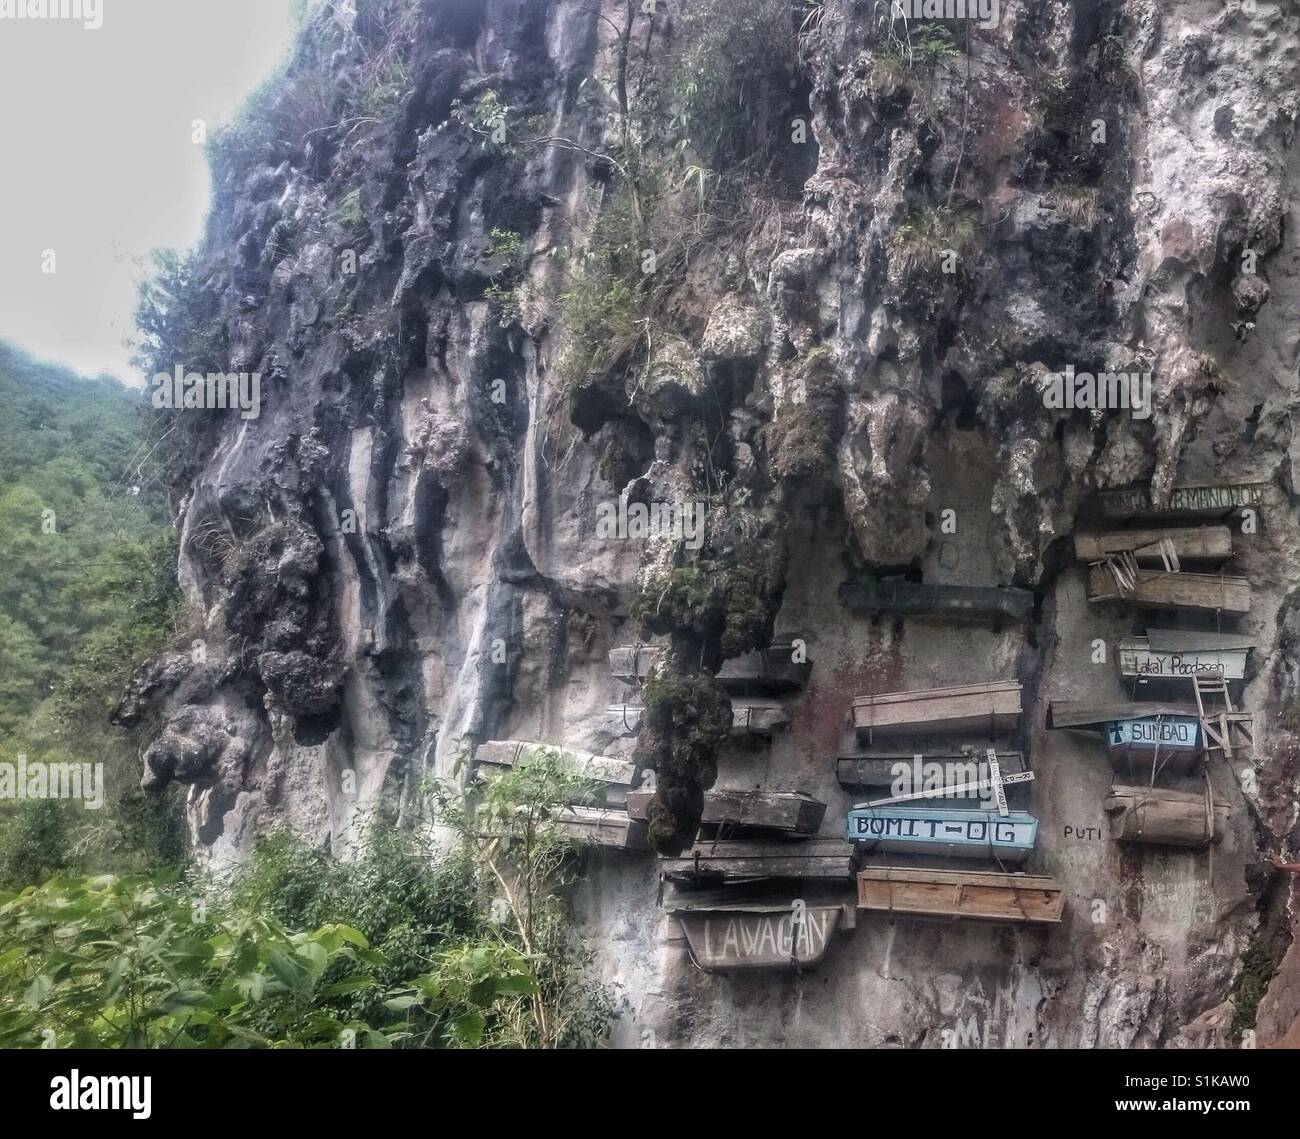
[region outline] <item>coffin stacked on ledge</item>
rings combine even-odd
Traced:
[[[571,803],[555,821],[557,829],[576,838],[602,847],[632,851],[649,851],[645,821],[630,817],[626,805],[629,796],[642,782],[643,774],[634,764],[615,758],[533,742],[507,740],[481,742],[475,750],[471,768],[471,777],[490,778],[493,772],[531,764],[546,756],[554,756],[567,771],[591,783],[600,806],[584,802]]]
[[[1127,783],[1114,785],[1105,803],[1115,840],[1168,846],[1201,847],[1221,839],[1229,809],[1212,795],[1209,761],[1219,754],[1229,761],[1253,755],[1253,715],[1236,706],[1231,686],[1243,684],[1252,638],[1221,631],[1222,620],[1249,613],[1251,601],[1248,580],[1224,573],[1224,563],[1233,556],[1233,534],[1228,525],[1208,523],[1240,511],[1261,509],[1268,490],[1267,482],[1228,482],[1173,487],[1165,503],[1157,505],[1146,488],[1101,493],[1096,510],[1107,522],[1124,524],[1122,528],[1077,534],[1074,541],[1076,560],[1087,565],[1087,591],[1090,602],[1122,602],[1142,608],[1171,610],[1213,620],[1214,630],[1146,628],[1146,635],[1121,639],[1117,654],[1120,678],[1133,695],[1149,699],[1113,703],[1053,702],[1048,709],[1048,728],[1101,730],[1114,770],[1129,777]],[[1158,786],[1161,780],[1191,777],[1200,772],[1203,786],[1196,792]]]
[[[768,737],[789,725],[789,714],[780,696],[802,688],[810,675],[812,664],[807,659],[802,642],[796,640],[775,643],[767,648],[725,661],[716,678],[729,691],[733,712],[732,735]],[[657,646],[639,643],[612,649],[609,654],[610,670],[615,679],[637,688],[647,679],[661,651]],[[607,706],[606,728],[613,736],[631,736],[639,731],[642,708],[639,703],[618,703]]]
[[[863,854],[905,854],[991,861],[997,868],[963,870],[884,865],[867,866],[858,872],[858,907],[895,917],[990,921],[1017,924],[1059,922],[1065,895],[1052,879],[1006,872],[1001,868],[1024,861],[1035,848],[1038,822],[1030,813],[1009,808],[1007,790],[1024,791],[1032,779],[1021,752],[985,747],[980,754],[970,745],[960,754],[923,755],[861,754],[839,758],[836,777],[848,788],[890,788],[893,794],[856,805],[847,816],[847,836]],[[892,737],[923,734],[984,733],[990,743],[1019,726],[1022,686],[1012,680],[860,697],[852,702],[851,721],[860,741],[870,744],[877,735]]]

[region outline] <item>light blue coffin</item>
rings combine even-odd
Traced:
[[[848,813],[847,838],[873,851],[943,855],[948,857],[997,859],[1004,862],[1022,861],[1035,846],[1038,819],[1024,812],[1014,811],[1003,817],[997,811],[893,806],[855,809]]]

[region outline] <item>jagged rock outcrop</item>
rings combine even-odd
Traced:
[[[663,850],[688,842],[707,785],[805,790],[831,804],[823,833],[837,835],[848,799],[833,777],[849,700],[860,694],[1015,676],[1024,682],[1040,837],[1034,865],[1064,882],[1067,924],[1048,933],[863,921],[811,978],[706,977],[663,943],[653,860],[594,855],[577,899],[599,948],[599,965],[629,998],[616,1043],[901,1046],[1203,1046],[1228,1042],[1242,957],[1264,920],[1284,985],[1261,1005],[1261,1038],[1290,1031],[1297,963],[1263,852],[1297,850],[1294,723],[1273,715],[1299,698],[1294,430],[1300,262],[1288,200],[1300,176],[1291,145],[1300,97],[1300,19],[1272,4],[1253,12],[1163,0],[1004,0],[997,28],[960,27],[927,56],[852,0],[816,4],[751,71],[744,119],[711,156],[743,171],[713,200],[707,159],[630,198],[617,33],[629,18],[646,100],[693,26],[679,4],[458,0],[410,6],[401,90],[356,109],[386,24],[364,0],[309,27],[291,76],[311,76],[331,100],[282,147],[235,139],[221,155],[200,277],[235,367],[263,374],[260,418],[186,418],[177,467],[184,584],[198,614],[201,662],[186,647],[140,673],[121,715],[158,718],[144,778],[188,782],[193,829],[211,858],[235,858],[277,818],[343,851],[356,810],[428,773],[448,775],[459,749],[483,738],[548,740],[591,751],[662,758],[652,826]],[[1254,767],[1215,775],[1233,810],[1230,832],[1213,852],[1133,852],[1105,840],[1106,761],[1088,740],[1043,731],[1047,699],[1119,696],[1113,664],[1094,664],[1094,644],[1133,632],[1131,616],[1089,608],[1063,546],[1090,494],[1147,480],[1158,503],[1180,479],[1247,478],[1272,484],[1259,530],[1239,537],[1239,569],[1254,582],[1257,659],[1245,700],[1268,718]],[[836,598],[848,571],[1035,590],[1032,622],[1008,629],[851,615]],[[790,703],[791,727],[762,754],[731,738],[714,676],[724,656],[796,630],[807,638],[813,680]],[[672,646],[638,741],[611,735],[603,711],[619,695],[604,658],[640,624]],[[1152,373],[1151,416],[1047,406],[1043,377],[1064,367]],[[702,541],[602,533],[597,507],[697,499],[709,507]],[[578,306],[573,283],[628,254],[599,229],[623,216],[658,259]]]

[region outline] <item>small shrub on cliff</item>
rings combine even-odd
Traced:
[[[663,674],[652,677],[641,690],[644,710],[634,758],[637,763],[656,772],[656,790],[649,809],[648,838],[656,850],[664,854],[677,854],[694,840],[703,809],[704,792],[716,779],[716,751],[730,731],[733,713],[726,693],[712,676],[697,673],[682,675]]]
[[[888,249],[891,271],[904,279],[937,271],[948,252],[963,253],[970,245],[974,236],[974,223],[969,214],[946,206],[913,211],[889,236]]]
[[[808,482],[823,477],[833,469],[836,449],[844,427],[844,392],[837,382],[832,361],[824,350],[817,349],[801,362],[795,378],[792,396],[778,410],[769,434],[772,457],[772,471],[777,478],[791,483]]]

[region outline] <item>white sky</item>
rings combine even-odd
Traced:
[[[208,205],[209,180],[204,148],[191,142],[192,120],[202,118],[211,127],[229,119],[244,97],[273,69],[291,38],[291,0],[102,0],[103,27],[90,31],[76,21],[0,19],[0,335],[37,356],[65,363],[88,375],[108,370],[130,384],[143,382],[129,367],[124,339],[131,335],[136,281],[147,253],[157,247],[187,248],[198,240]],[[40,262],[45,248],[57,253],[57,273],[43,275]]]

